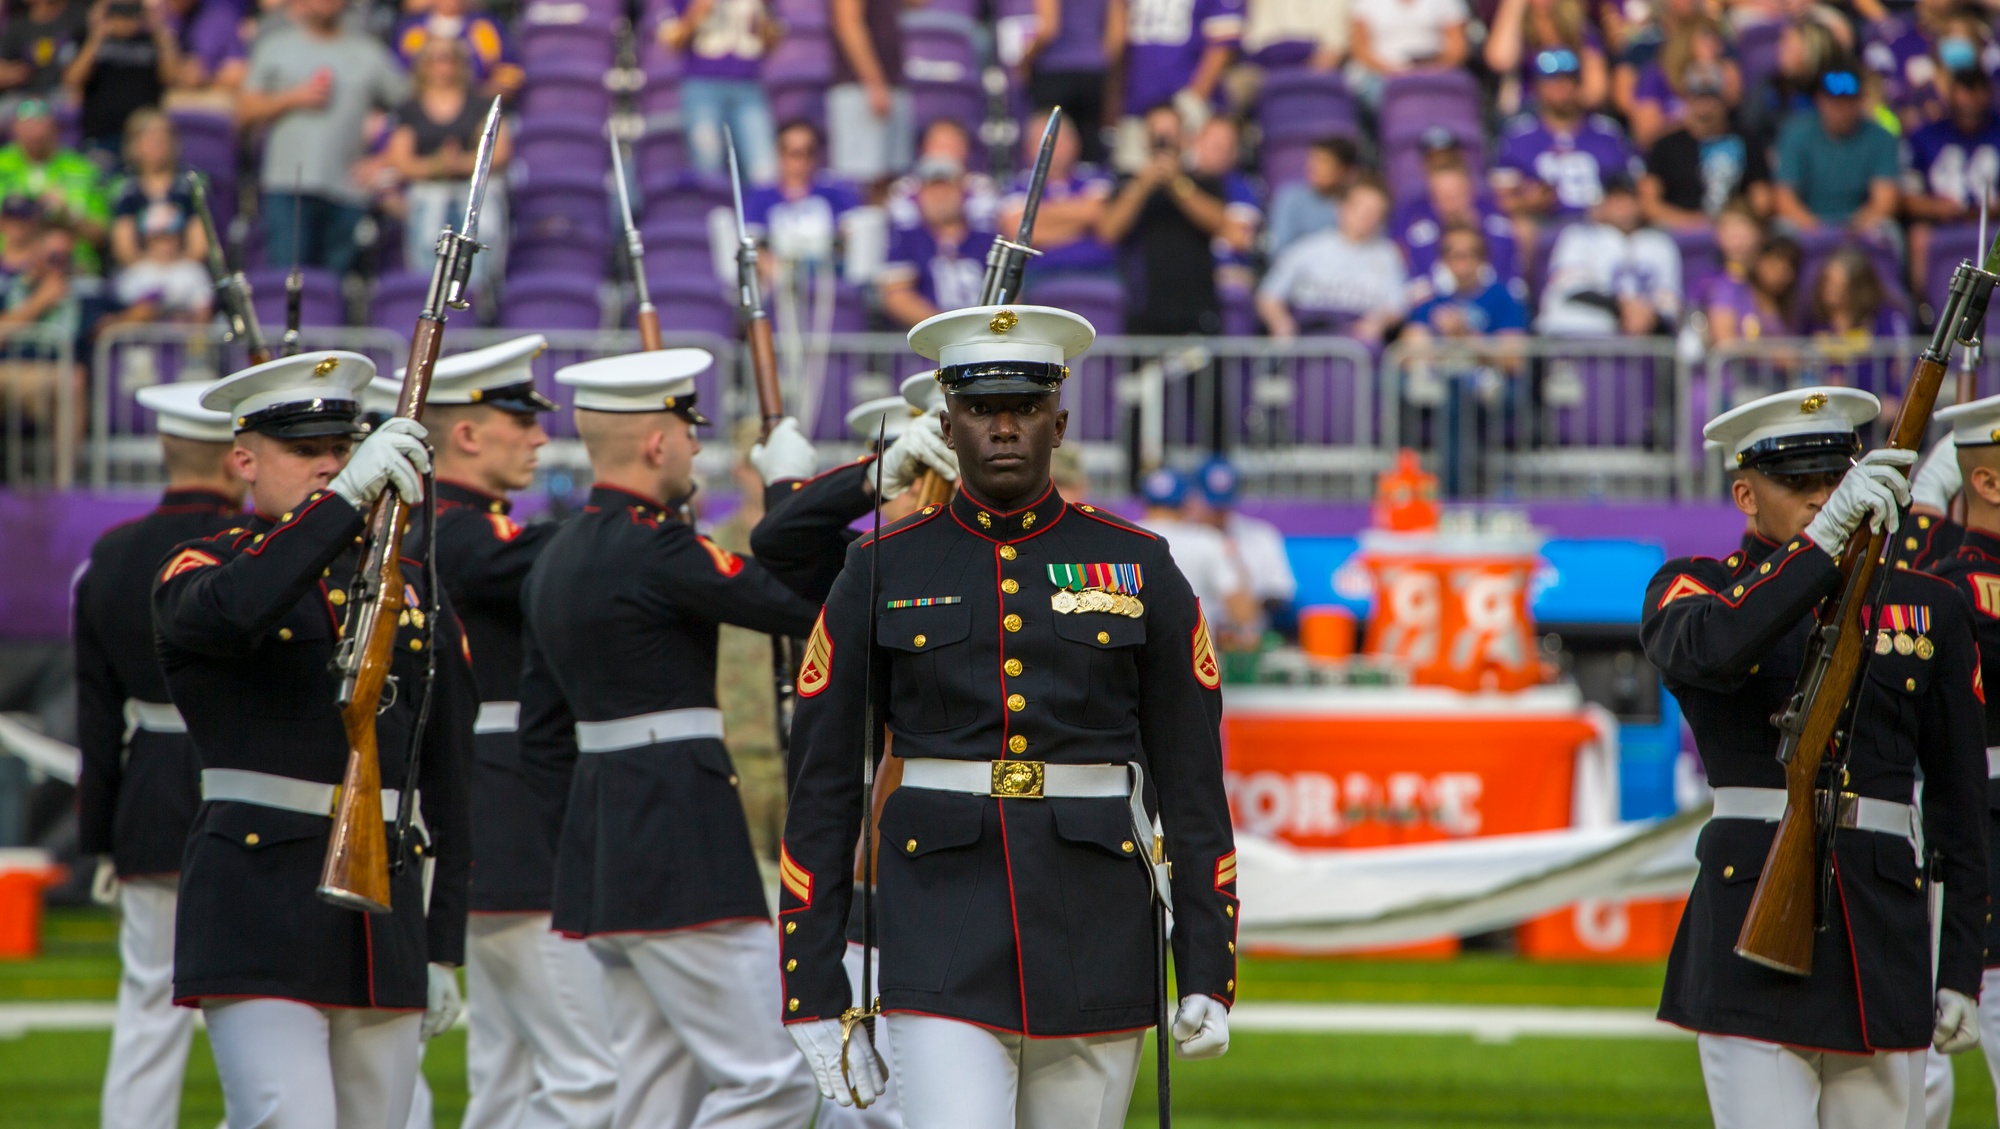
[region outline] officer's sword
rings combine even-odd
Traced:
[[[848,1047],[857,1026],[868,1029],[871,1049],[883,1078],[887,1075],[886,1065],[874,1043],[875,1019],[882,1011],[873,986],[874,917],[873,906],[875,836],[873,797],[881,724],[875,708],[876,620],[880,603],[880,554],[882,475],[882,460],[878,457],[874,465],[875,481],[870,561],[868,635],[864,656],[863,747],[861,845],[862,859],[860,893],[862,904],[861,1001],[843,1011],[840,1017],[842,1034],[840,1056],[841,1075],[857,1108],[866,1108],[873,1101],[863,1102],[855,1088],[849,1066]],[[878,451],[886,440],[886,412],[878,425]]]
[[[1028,188],[1021,218],[1013,241],[996,237],[989,248],[979,304],[983,306],[1002,305],[1019,300],[1027,258],[1041,254],[1031,246],[1037,215],[1061,126],[1062,111],[1058,107],[1051,109]]]

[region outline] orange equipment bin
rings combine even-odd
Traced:
[[[67,868],[52,863],[47,852],[39,849],[0,848],[0,959],[22,959],[35,957],[39,951],[39,929],[44,889],[67,880]]]

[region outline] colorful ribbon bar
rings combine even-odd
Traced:
[[[888,601],[885,605],[885,609],[890,610],[925,607],[955,605],[961,603],[961,597],[954,596],[909,599]]]
[[[1143,587],[1143,568],[1137,564],[1089,563],[1085,564],[1051,564],[1047,566],[1051,582],[1059,588],[1075,592],[1091,589],[1129,595],[1137,594]]]

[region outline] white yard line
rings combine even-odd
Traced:
[[[1523,1036],[1610,1038],[1687,1038],[1690,1033],[1656,1020],[1650,1010],[1634,1008],[1523,1007],[1423,1005],[1273,1003],[1240,1002],[1230,1014],[1231,1028],[1240,1031],[1299,1033],[1346,1033],[1469,1036],[1480,1042],[1508,1042]],[[111,1027],[116,1008],[109,1002],[0,1004],[0,1038],[16,1038],[33,1031],[100,1030]]]

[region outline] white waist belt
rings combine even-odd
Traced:
[[[330,818],[335,812],[338,786],[248,770],[209,768],[201,771],[202,800],[238,802]],[[380,793],[384,820],[396,819],[400,791],[393,788],[383,788]],[[416,797],[420,811],[421,792]]]
[[[1030,761],[965,761],[919,757],[904,761],[902,786],[1014,798],[1062,798],[1123,797],[1131,794],[1131,777],[1125,764],[1076,765],[1052,764]]]
[[[2000,777],[2000,746],[1987,747],[1986,754],[1989,778]]]
[[[1009,799],[1062,798],[1127,798],[1129,805],[1135,844],[1151,844],[1151,855],[1146,861],[1155,896],[1170,909],[1168,869],[1161,832],[1146,811],[1143,800],[1143,772],[1138,764],[1069,765],[1020,760],[968,761],[933,758],[905,759],[901,786],[939,790]]]
[[[656,712],[603,722],[576,722],[575,733],[579,751],[585,753],[609,752],[667,742],[703,738],[723,739],[724,734],[722,712],[713,708],[688,708]]]
[[[176,706],[171,703],[154,703],[128,697],[124,703],[124,716],[127,727],[127,740],[134,731],[176,734],[184,734],[188,731],[185,721]]]
[[[1896,835],[1918,844],[1922,839],[1913,804],[1843,794],[1838,810],[1838,826]],[[1750,819],[1774,822],[1782,818],[1787,806],[1787,792],[1782,789],[1742,787],[1715,788],[1712,818]]]
[[[475,734],[509,733],[516,732],[519,726],[520,703],[516,701],[481,702],[474,728]]]

